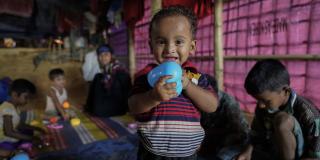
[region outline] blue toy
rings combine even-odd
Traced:
[[[153,70],[150,71],[148,75],[148,82],[150,85],[150,86],[154,87],[155,83],[159,80],[160,77],[168,75],[169,75],[173,76],[165,82],[170,83],[171,83],[175,82],[177,86],[176,87],[176,91],[178,95],[180,95],[182,91],[182,84],[181,80],[182,76],[182,69],[180,65],[173,61],[166,61],[153,69]]]
[[[30,160],[29,156],[27,155],[29,154],[23,153],[19,153],[17,154],[13,157],[9,160]]]

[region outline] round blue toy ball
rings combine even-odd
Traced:
[[[147,77],[148,77],[148,82],[150,85],[150,86],[154,87],[155,83],[159,80],[160,77],[168,75],[169,75],[173,76],[165,82],[170,83],[176,82],[177,84],[176,91],[179,96],[182,90],[182,85],[181,81],[182,75],[182,70],[181,66],[177,63],[173,61],[166,61],[153,69],[153,70],[150,71]]]
[[[29,154],[23,153],[19,153],[17,154],[13,157],[9,160],[30,160],[29,156],[27,155]]]
[[[178,95],[180,95],[182,91],[183,88],[182,83],[181,81],[178,81],[176,87],[176,91]]]

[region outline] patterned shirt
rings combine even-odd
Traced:
[[[0,142],[8,141],[13,142],[15,142],[19,140],[11,137],[9,137],[5,136],[4,131],[3,125],[4,127],[4,121],[3,117],[6,115],[11,115],[12,117],[12,121],[14,129],[19,125],[20,119],[19,113],[16,108],[17,107],[14,107],[12,103],[9,103],[5,101],[0,106]]]
[[[299,123],[301,127],[303,133],[304,141],[305,147],[304,145],[304,150],[303,157],[307,157],[320,158],[320,138],[319,134],[320,130],[320,115],[319,111],[314,104],[302,97],[297,95],[294,91],[292,91],[289,98],[288,102],[283,110],[289,114],[294,116]],[[272,115],[270,115],[266,109],[262,109],[258,107],[256,107],[255,115],[254,119],[252,123],[252,140],[253,144],[269,143],[270,136],[272,135],[272,125],[271,121],[272,119]]]
[[[148,112],[137,115],[136,118],[139,123],[138,132],[142,143],[147,150],[154,154],[167,157],[186,157],[194,154],[199,147],[204,137],[204,131],[200,124],[200,113],[196,107],[192,103],[190,99],[181,94],[178,97],[170,99],[169,101],[162,102]],[[147,81],[147,73],[157,65],[151,64],[137,74],[132,92],[132,94],[136,94],[145,92],[151,89]],[[194,77],[191,78],[192,82],[203,88],[214,92],[212,88],[208,83],[206,76],[202,76],[197,72],[195,68],[191,66],[189,62],[183,64],[183,68],[193,73]]]

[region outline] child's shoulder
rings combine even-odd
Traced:
[[[317,107],[313,102],[309,100],[304,97],[300,96],[297,95],[296,102],[294,104],[294,109],[301,113],[311,114],[318,115],[316,116],[320,117],[319,107],[318,109]]]
[[[4,113],[8,114],[14,112],[16,110],[13,104],[6,101],[4,102],[0,105],[0,113],[4,114]]]

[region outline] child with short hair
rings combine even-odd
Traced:
[[[132,85],[130,76],[123,64],[118,61],[114,56],[113,50],[109,44],[103,44],[98,47],[96,52],[102,72],[95,75],[93,80],[90,86],[86,104],[84,107],[85,111],[95,116],[106,117],[122,115],[127,113],[128,109],[128,93],[130,90]]]
[[[67,101],[68,97],[65,87],[66,79],[65,81],[64,71],[60,68],[56,68],[49,71],[49,78],[51,82],[51,86],[52,85],[48,94],[47,97],[45,112],[45,114],[49,117],[55,116],[59,116],[63,117],[64,120],[68,120],[70,118],[68,114],[64,111],[63,107],[63,103]]]
[[[149,30],[150,40],[149,44],[157,64],[149,64],[144,69],[137,73],[131,95],[128,100],[130,112],[135,114],[138,122],[138,131],[140,138],[140,145],[138,153],[138,159],[143,160],[158,160],[162,159],[183,160],[192,160],[197,158],[196,153],[204,137],[204,131],[200,124],[200,110],[207,112],[213,112],[217,109],[218,102],[216,93],[209,84],[206,76],[201,74],[188,60],[189,55],[195,53],[196,46],[195,33],[196,35],[197,19],[193,12],[186,8],[179,6],[172,6],[167,8],[162,9],[152,18]],[[152,89],[147,81],[147,75],[154,67],[166,61],[174,61],[182,66],[185,71],[182,79],[183,92],[178,96],[176,92],[176,83],[165,83],[172,76],[163,76],[158,80]]]
[[[40,138],[31,134],[32,135],[22,132],[27,130],[30,131],[36,131],[40,133],[40,134],[44,134],[45,132],[44,130],[38,127],[31,126],[24,123],[20,122],[20,114],[19,108],[27,104],[28,100],[30,99],[33,94],[35,94],[36,90],[35,86],[29,81],[25,79],[17,79],[12,82],[10,89],[10,93],[11,99],[2,103],[0,107],[0,153],[7,154],[16,149],[20,145],[21,141],[28,141],[32,142],[36,144],[40,144]],[[1,155],[4,157],[9,155]]]
[[[319,111],[313,103],[298,95],[290,86],[290,79],[288,71],[280,61],[271,59],[266,60],[258,61],[249,72],[245,81],[245,87],[247,92],[257,100],[257,106],[255,112],[255,116],[252,123],[252,132],[251,143],[247,148],[238,158],[240,160],[251,159],[285,159],[285,160],[309,158],[320,159],[320,115]]]

